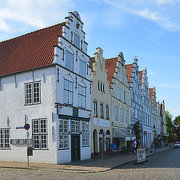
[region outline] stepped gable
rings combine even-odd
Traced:
[[[131,80],[131,76],[133,65],[134,64],[127,64],[129,65],[125,65],[127,71],[125,72],[127,72],[128,82],[132,81]]]
[[[106,59],[105,62],[105,67],[107,71],[107,78],[109,81],[109,88],[111,88],[112,79],[114,75],[115,70],[117,61],[118,61],[118,57],[116,57],[114,58]]]
[[[142,84],[143,71],[139,71],[140,78],[141,86]]]
[[[0,76],[4,76],[6,75],[24,71],[31,69],[47,66],[52,64],[54,59],[54,47],[52,46],[58,45],[58,36],[62,35],[62,28],[65,24],[66,23],[62,23],[56,25],[35,31],[15,38],[6,41],[0,42]]]
[[[154,88],[149,88],[150,101],[152,105],[152,100],[153,92]]]

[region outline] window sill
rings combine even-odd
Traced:
[[[11,150],[11,148],[2,148],[4,149],[0,149],[1,150]]]
[[[91,147],[88,145],[82,145],[82,147]]]
[[[59,148],[58,151],[63,150],[69,150],[69,148],[63,148],[65,149],[61,148],[63,149]]]
[[[40,103],[28,104],[24,104],[24,106],[29,106],[42,104],[41,101]]]
[[[43,149],[33,148],[33,150],[49,150],[49,148],[48,148],[44,149],[46,148]]]

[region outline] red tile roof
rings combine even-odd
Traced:
[[[140,78],[141,86],[142,84],[143,71],[139,71]]]
[[[125,65],[127,72],[128,82],[130,82],[131,75],[133,66],[133,64],[127,64],[129,65]]]
[[[52,64],[54,59],[54,48],[53,46],[58,44],[58,36],[63,34],[62,33],[62,26],[66,24],[65,23],[61,23],[56,25],[32,32],[16,38],[1,42],[0,43],[0,76],[2,76],[10,74],[27,70],[40,67],[47,66]]]
[[[111,88],[112,79],[114,75],[115,70],[117,61],[118,61],[118,57],[114,57],[116,58],[106,59],[105,62],[105,67],[107,70],[107,78],[109,81],[109,88]]]
[[[149,88],[150,101],[151,105],[152,104],[152,100],[153,92],[154,88]]]

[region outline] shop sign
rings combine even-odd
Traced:
[[[94,125],[104,127],[110,127],[110,121],[101,119],[99,118],[94,118]]]
[[[137,149],[137,162],[139,163],[147,160],[146,159],[145,149]]]

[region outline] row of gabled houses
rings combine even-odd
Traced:
[[[116,58],[104,59],[102,48],[97,48],[95,56],[91,58],[87,53],[87,48],[88,44],[85,39],[86,34],[83,29],[83,23],[78,12],[70,12],[63,23],[32,32],[6,41],[0,42],[0,153],[0,161],[26,161],[27,157],[27,146],[32,146],[34,150],[31,159],[34,162],[42,162],[60,164],[77,160],[90,159],[92,154],[98,154],[102,151],[109,152],[112,148],[112,144],[115,144],[117,149],[120,150],[131,148],[131,144],[134,139],[138,139],[139,144],[143,145],[149,148],[153,141],[162,139],[166,134],[165,106],[164,101],[160,104],[156,102],[156,90],[149,88],[146,68],[139,72],[138,59],[135,58],[133,64],[126,65],[122,51]],[[24,129],[24,124],[29,124],[31,129],[27,130]]]

